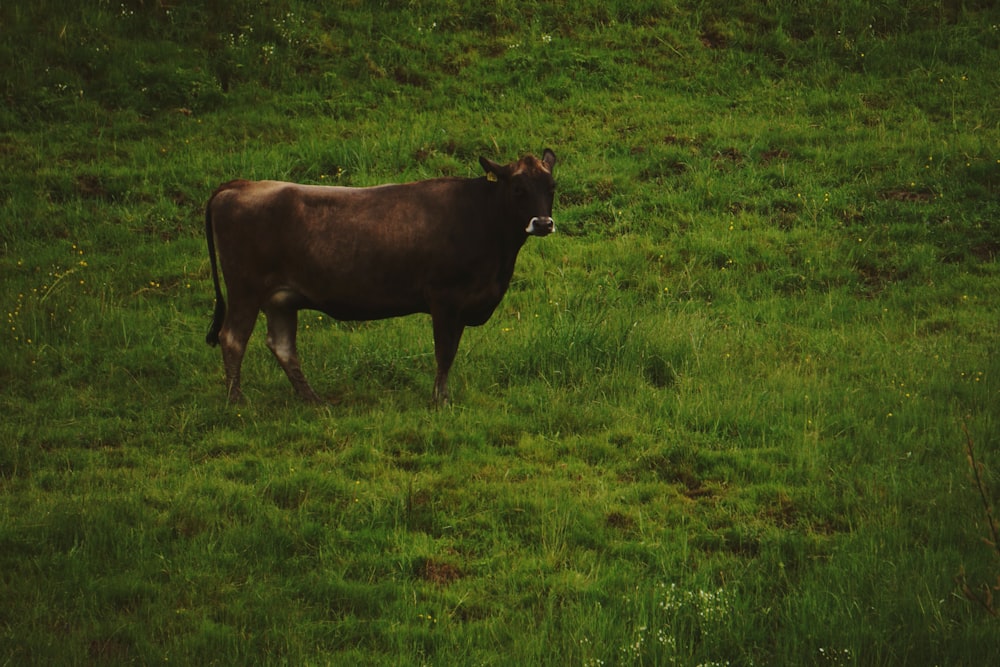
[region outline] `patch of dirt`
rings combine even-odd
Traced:
[[[107,200],[111,197],[108,190],[104,185],[99,177],[95,175],[84,174],[76,177],[75,182],[75,187],[78,194],[82,197],[90,199]]]
[[[981,262],[991,262],[995,260],[1000,251],[1000,242],[994,241],[985,241],[971,247],[969,252]]]
[[[743,155],[737,148],[729,147],[717,152],[713,157],[714,160],[718,162],[730,162],[737,165],[743,161]]]
[[[626,530],[630,530],[635,527],[635,520],[631,517],[625,514],[616,511],[612,511],[606,517],[606,525],[611,528]]]
[[[935,196],[933,192],[922,190],[898,189],[892,189],[880,193],[880,197],[885,200],[906,202],[925,203],[932,201]]]
[[[711,28],[704,31],[699,37],[699,39],[703,46],[710,49],[720,49],[725,48],[728,44],[728,37],[717,30]]]
[[[790,158],[790,153],[783,149],[772,149],[761,154],[760,159],[761,164],[765,165],[765,166],[776,160],[784,161]]]
[[[463,575],[458,567],[445,561],[441,561],[431,558],[425,560],[421,569],[420,576],[425,580],[438,585],[445,585],[460,579]]]

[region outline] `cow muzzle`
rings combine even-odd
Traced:
[[[554,231],[554,221],[552,217],[544,216],[546,217],[533,217],[524,231],[529,235],[540,236],[546,236]]]

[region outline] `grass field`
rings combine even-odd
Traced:
[[[982,665],[1000,659],[1000,558],[995,521],[1000,490],[1000,12],[991,3],[824,0],[800,4],[739,0],[309,3],[293,0],[182,3],[43,0],[0,4],[0,317],[0,660],[0,664],[585,665]],[[467,331],[451,378],[452,405],[431,407],[434,361],[429,317],[342,324],[308,311],[299,317],[304,371],[329,406],[301,404],[265,346],[261,320],[244,363],[245,406],[228,406],[219,352],[203,344],[213,305],[202,208],[216,184],[240,176],[359,186],[447,175],[479,176],[478,155],[504,162],[549,146],[557,152],[556,234],[525,245],[508,295],[489,323]]]

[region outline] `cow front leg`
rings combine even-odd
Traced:
[[[432,316],[436,363],[437,369],[433,392],[434,401],[441,406],[449,402],[449,395],[447,383],[450,370],[457,352],[460,340],[464,330],[464,324],[454,315],[449,313],[435,312]]]
[[[308,383],[301,369],[296,346],[297,322],[297,310],[288,308],[270,307],[265,310],[268,330],[266,343],[278,361],[297,393],[306,401],[317,403],[321,402],[320,398]]]

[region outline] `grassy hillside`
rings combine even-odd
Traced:
[[[782,665],[983,664],[1000,655],[1000,561],[994,517],[1000,493],[1000,269],[1000,15],[991,2],[881,3],[655,2],[190,2],[0,2],[0,317],[0,573],[0,664]],[[244,367],[245,406],[227,405],[219,352],[203,344],[214,302],[201,216],[213,187],[236,176],[348,185],[479,174],[478,155],[504,162],[549,146],[557,155],[556,235],[527,242],[509,292],[489,324],[467,331],[451,379],[453,406],[431,408],[434,361],[429,317],[346,324],[303,311],[299,337],[305,373],[330,405],[301,405],[256,331]]]

